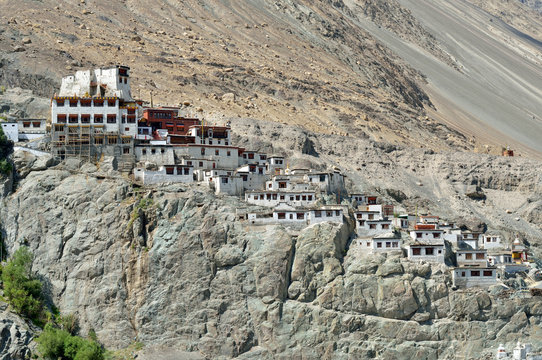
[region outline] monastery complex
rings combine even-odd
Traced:
[[[241,197],[247,204],[247,211],[238,211],[237,218],[251,226],[264,226],[270,224],[282,224],[293,232],[321,222],[346,223],[356,230],[351,235],[351,245],[365,256],[391,252],[402,254],[411,261],[447,264],[456,288],[488,287],[518,273],[539,281],[539,275],[529,255],[529,249],[518,239],[510,241],[492,233],[478,233],[462,230],[434,215],[397,214],[393,205],[380,203],[378,197],[367,194],[348,194],[345,184],[345,177],[339,169],[316,171],[312,169],[290,169],[285,158],[279,154],[268,154],[239,147],[232,143],[230,126],[216,126],[205,124],[198,119],[179,116],[179,109],[171,107],[144,107],[142,101],[133,99],[130,88],[130,69],[124,66],[82,71],[63,79],[60,91],[51,98],[51,154],[59,159],[75,156],[94,161],[103,156],[115,156],[120,171],[131,172],[134,181],[144,186],[156,186],[167,183],[204,183],[216,193]],[[37,120],[28,124],[39,130],[45,127],[43,122]]]

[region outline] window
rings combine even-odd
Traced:
[[[416,233],[416,238],[422,238],[422,233]]]
[[[97,145],[103,145],[104,141],[104,139],[100,137],[95,137],[94,142]]]
[[[483,253],[477,253],[476,255],[476,259],[479,260],[484,260],[485,258]]]
[[[143,149],[142,152],[143,155],[146,155],[147,153],[146,149]]]
[[[279,188],[280,188],[282,189],[287,187],[286,184],[288,183],[284,182],[279,182]]]
[[[386,242],[386,248],[390,248],[391,246],[391,242]]]
[[[466,275],[467,274],[463,271],[462,273],[461,271],[461,277],[465,277]]]
[[[326,180],[326,175],[320,175],[319,178],[320,182],[325,182]]]
[[[336,210],[335,213],[336,216],[340,216],[341,214],[340,210]]]
[[[155,154],[156,153],[156,149],[152,148],[154,149],[151,149],[151,154]]]
[[[292,219],[293,219],[293,214],[289,214],[289,218]]]
[[[66,115],[64,114],[58,114],[57,117],[57,123],[66,123]]]
[[[284,195],[280,195],[280,199],[281,201],[285,200],[285,196]]]
[[[174,173],[174,167],[166,167],[166,174],[171,175],[175,174]]]
[[[117,119],[116,114],[108,114],[107,117],[107,123],[113,124],[117,122]]]
[[[69,117],[69,123],[78,123],[78,115],[74,114],[70,114]]]
[[[23,127],[25,128],[29,128],[30,126],[30,122],[23,122]]]
[[[81,99],[80,102],[81,106],[84,107],[90,107],[92,103],[92,100],[90,99]]]
[[[123,148],[123,154],[130,154],[130,148]]]
[[[253,199],[256,200],[258,200],[258,195],[253,195]]]
[[[109,136],[108,139],[108,144],[117,144],[117,137],[115,136]]]
[[[428,255],[434,255],[434,248],[428,247],[429,248],[425,248],[425,254]]]
[[[472,253],[466,253],[465,255],[465,259],[468,260],[472,260],[473,256],[472,257]]]
[[[81,117],[81,123],[87,124],[90,123],[90,114],[82,114]]]
[[[308,201],[312,201],[312,195],[308,195]]]
[[[241,175],[241,176],[244,182],[245,180],[245,182],[248,181],[248,175]]]
[[[326,217],[332,217],[333,215],[332,216],[333,212],[331,211],[326,211]]]
[[[389,229],[389,224],[382,224],[382,229]]]
[[[254,154],[252,153],[248,153],[250,154],[246,154],[248,155],[248,159],[254,159]]]
[[[34,128],[39,128],[41,125],[41,123],[39,122],[33,122],[32,125]]]
[[[101,114],[95,114],[94,117],[94,123],[99,123],[99,124],[103,123],[103,115]]]
[[[376,224],[369,224],[369,228],[372,229],[376,229]]]
[[[392,245],[393,248],[398,248],[399,243],[397,242],[393,242]]]
[[[261,166],[258,170],[259,175],[260,174],[263,174],[263,169]]]
[[[161,148],[163,149],[160,150],[163,155],[165,153],[165,149]]]
[[[271,200],[271,194],[266,194],[266,198],[267,200]]]
[[[306,195],[302,195],[302,201],[306,201],[307,199]]]
[[[227,151],[227,155],[228,157],[231,156],[231,151]]]
[[[217,155],[218,157],[219,153],[219,150],[217,150],[219,149],[215,150],[215,155]]]
[[[127,118],[127,123],[133,123],[137,122],[135,120],[135,115],[128,115]]]
[[[421,254],[421,249],[419,248],[413,248],[412,251],[413,256],[420,256]]]
[[[228,178],[226,177],[222,177],[221,179],[223,184],[227,184],[228,182]]]
[[[64,105],[64,100],[62,99],[57,99],[56,101],[57,107],[63,107]]]
[[[277,200],[277,194],[272,194],[272,198],[273,200]]]
[[[108,106],[111,107],[115,107],[116,105],[116,100],[114,99],[109,99],[108,102]]]
[[[201,160],[199,163],[199,167],[203,167],[203,163]]]
[[[264,194],[260,194],[260,200],[264,200],[265,197]]]
[[[94,107],[103,107],[104,103],[105,102],[101,99],[94,99],[93,102]]]
[[[321,211],[317,210],[316,209],[315,213],[314,213],[316,218],[320,218],[322,216]]]
[[[493,275],[493,271],[489,270],[484,270],[483,272],[483,276],[488,277],[494,276]]]
[[[78,100],[70,100],[70,107],[77,107],[78,105]]]
[[[369,220],[373,220],[374,218],[374,214],[368,214],[368,218]]]
[[[294,201],[294,196],[290,196],[290,201]]]
[[[471,270],[471,276],[475,277],[479,277],[480,275],[480,271],[478,270]]]
[[[202,147],[201,150],[201,155],[205,155],[205,148]]]
[[[435,238],[439,238],[440,237],[440,233],[436,232],[434,233],[433,234],[434,239]]]
[[[377,242],[376,245],[377,243],[377,248],[382,248],[382,242]]]
[[[304,217],[304,213],[297,213],[297,219],[299,220],[303,220],[305,216]]]

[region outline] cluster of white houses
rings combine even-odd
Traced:
[[[60,158],[84,152],[90,154],[110,154],[127,159],[134,164],[134,179],[146,185],[168,183],[191,183],[196,182],[208,184],[216,193],[240,196],[255,209],[238,214],[240,218],[253,225],[280,224],[295,227],[302,227],[321,222],[343,223],[349,214],[350,205],[324,205],[324,194],[346,195],[344,177],[338,169],[321,172],[308,169],[289,169],[283,156],[247,150],[232,144],[230,127],[205,125],[197,119],[181,117],[177,108],[143,108],[142,103],[133,99],[130,92],[129,67],[116,66],[111,68],[82,71],[63,79],[60,93],[52,98],[51,113],[52,154]],[[507,248],[499,236],[462,231],[434,216],[396,215],[393,206],[378,203],[378,197],[352,193],[349,197],[354,208],[353,215],[356,226],[356,244],[366,253],[405,251],[411,261],[428,261],[452,265],[453,283],[459,287],[486,286],[495,283],[500,275],[529,269],[526,249],[517,241]],[[409,235],[409,244],[403,244],[401,232]]]

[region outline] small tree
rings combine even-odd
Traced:
[[[12,166],[10,160],[9,162],[8,156],[12,153],[13,149],[13,142],[7,138],[3,131],[0,126],[0,173],[8,174],[12,170]]]
[[[41,292],[42,288],[41,282],[33,277],[31,270],[33,255],[27,247],[23,246],[16,251],[3,269],[2,274],[2,279],[4,287],[4,294],[15,311],[32,319],[36,319],[42,310]]]

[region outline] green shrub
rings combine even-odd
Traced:
[[[68,331],[71,335],[75,335],[79,329],[77,316],[74,314],[68,314],[66,315],[57,317],[57,322],[62,330]]]
[[[49,323],[45,327],[43,331],[36,340],[38,344],[38,350],[41,356],[45,359],[86,360],[104,360],[104,351],[100,344],[95,341],[77,336],[71,335],[68,331],[54,327],[53,323]]]
[[[56,359],[64,357],[64,350],[66,341],[70,336],[68,332],[53,327],[52,324],[47,324],[42,332],[38,338],[35,339],[38,344],[38,350],[43,358],[48,359]]]
[[[42,286],[41,282],[33,277],[31,270],[33,256],[26,246],[22,246],[15,252],[2,271],[2,278],[4,289],[4,295],[10,304],[16,312],[32,319],[36,319],[42,314],[42,307],[41,294]]]

